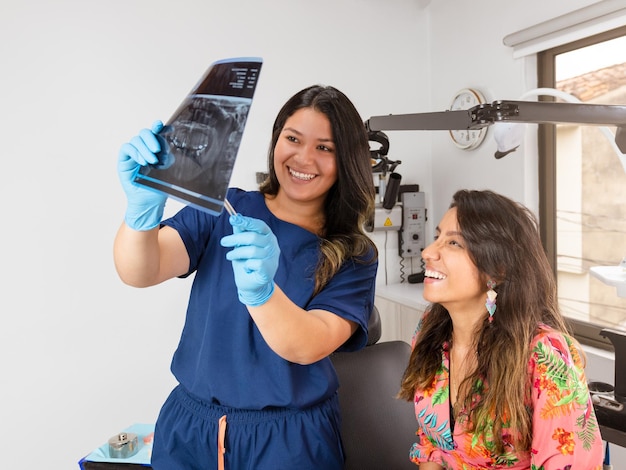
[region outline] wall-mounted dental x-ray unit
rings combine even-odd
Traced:
[[[373,131],[368,134],[369,141],[375,143],[374,148],[370,148],[370,154],[375,183],[379,197],[376,203],[373,219],[364,227],[368,231],[396,231],[398,235],[398,254],[400,258],[400,275],[402,283],[408,277],[409,283],[422,282],[424,278],[420,252],[425,248],[425,232],[426,210],[425,197],[424,193],[419,191],[419,184],[401,185],[402,177],[400,173],[396,172],[396,168],[401,164],[401,160],[392,160],[388,157],[389,141],[387,135],[379,131]],[[413,272],[413,266],[411,261],[411,272],[405,272],[405,259],[415,259],[419,259],[417,272]],[[376,143],[381,145],[376,149]]]

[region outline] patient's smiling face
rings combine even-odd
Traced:
[[[464,239],[459,229],[456,215],[458,209],[452,208],[447,211],[436,229],[435,240],[421,252],[425,263],[424,298],[429,302],[442,304],[450,313],[457,310],[464,310],[483,314],[485,310],[484,304],[486,287],[481,281],[480,273],[471,258]]]

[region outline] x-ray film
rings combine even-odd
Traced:
[[[233,58],[214,62],[172,116],[157,136],[161,145],[158,164],[142,167],[135,178],[135,182],[165,193],[169,196],[182,202],[213,214],[221,212],[262,65],[262,58]]]

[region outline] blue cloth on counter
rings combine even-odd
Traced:
[[[127,458],[116,458],[110,456],[109,449],[108,438],[104,444],[93,451],[79,462],[80,467],[83,469],[82,462],[103,462],[135,464],[146,465],[150,465],[152,449],[152,443],[146,444],[143,441],[145,437],[153,433],[155,428],[155,424],[134,424],[121,432],[136,434],[138,439],[138,450],[136,454]]]

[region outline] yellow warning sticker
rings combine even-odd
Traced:
[[[384,223],[384,226],[387,227],[392,226],[393,224],[391,220],[389,219],[391,218],[387,218]]]

